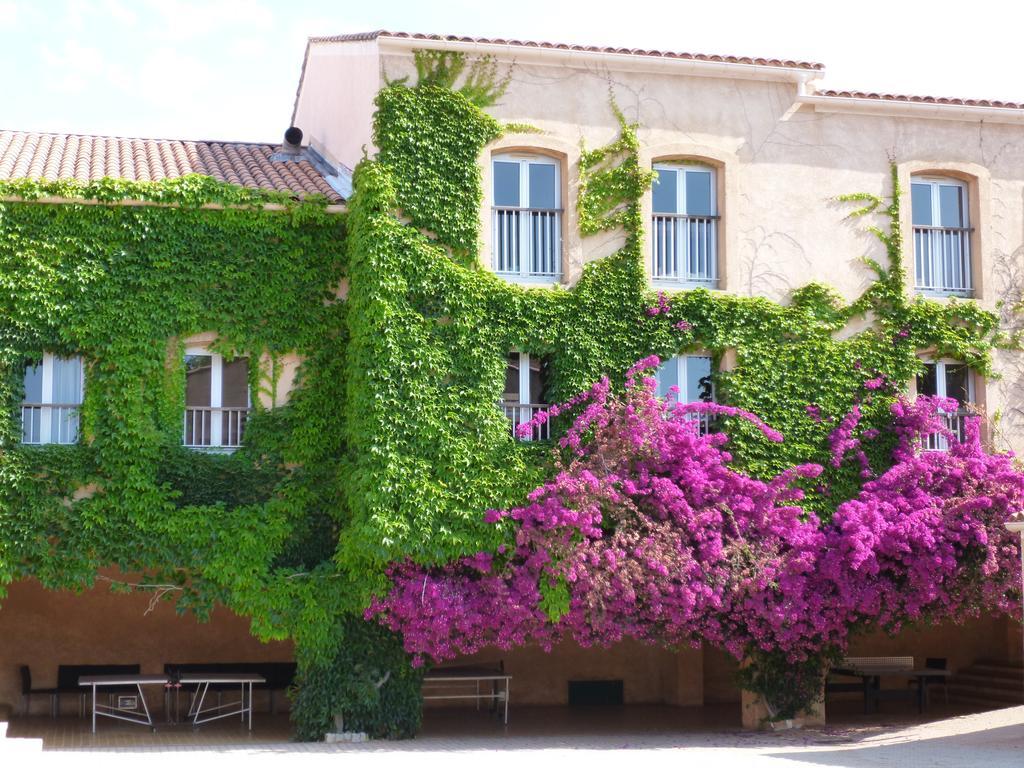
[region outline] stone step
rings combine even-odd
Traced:
[[[1024,688],[1021,680],[992,675],[984,675],[965,671],[957,674],[949,679],[949,685],[964,686],[975,686],[1008,690],[1019,694]]]
[[[988,660],[981,660],[960,671],[964,673],[996,676],[1006,678],[1015,679],[1019,681],[1024,680],[1024,666],[1003,662],[999,662]]]
[[[947,687],[950,700],[959,703],[985,709],[998,709],[1021,704],[1024,700],[1024,667],[1010,662],[992,659],[980,659],[971,665],[960,670],[949,679]]]
[[[1014,704],[1024,703],[1024,694],[1019,690],[1013,690],[972,685],[962,685],[951,683],[948,687],[949,697],[967,697]]]
[[[954,695],[952,691],[950,693],[950,702],[955,704],[966,705],[981,710],[993,710],[1011,708],[1015,706],[1019,706],[1019,702],[1008,702],[994,701],[983,698],[976,698],[964,695]]]

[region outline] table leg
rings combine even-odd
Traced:
[[[870,706],[870,676],[862,676],[861,678],[863,698],[863,702],[864,714],[870,714],[871,711]]]
[[[919,714],[923,714],[926,708],[927,686],[927,679],[919,676],[918,681],[918,710]]]
[[[253,694],[252,681],[248,685],[249,690],[248,721],[248,728],[250,732],[252,729],[252,720],[253,698]],[[243,684],[243,695],[245,686]]]
[[[91,729],[93,734],[97,733],[96,732],[96,705],[97,687],[95,683],[91,686],[92,690],[92,725]]]
[[[137,684],[137,688],[139,699],[142,704],[143,710],[145,714],[147,723],[154,732],[155,728],[153,725],[153,721],[148,708],[142,689],[141,684]]]
[[[190,709],[190,716],[192,716],[193,722],[193,727],[197,727],[200,713],[202,710],[202,705],[209,687],[209,683],[199,685],[200,690],[195,691],[197,699]]]
[[[510,678],[505,678],[505,691],[504,714],[504,724],[507,725],[508,723],[508,716],[510,696]]]

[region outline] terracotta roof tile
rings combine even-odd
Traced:
[[[876,100],[880,101],[949,106],[981,107],[1016,110],[1024,109],[1024,104],[1009,101],[978,99],[925,96],[844,90],[819,90],[813,95],[839,98]]]
[[[370,32],[308,38],[311,43],[365,41],[381,38],[390,38],[445,42],[459,42],[473,44],[504,45],[517,47],[654,57],[658,58],[714,62],[812,70],[823,70],[825,66],[819,63],[772,58],[704,54],[635,48],[581,45],[508,39],[397,32],[378,30]]]
[[[107,177],[141,181],[165,179],[195,173],[251,188],[289,192],[297,196],[320,193],[333,202],[341,201],[341,197],[308,159],[281,162],[270,159],[278,147],[265,144],[104,137],[0,130],[0,180],[27,178],[57,180],[73,178],[85,182]]]

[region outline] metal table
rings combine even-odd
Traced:
[[[912,678],[917,680],[916,700],[919,713],[924,713],[927,707],[927,685],[929,679],[948,678],[952,672],[944,669],[868,666],[863,667],[847,666],[832,668],[832,674],[850,677],[860,677],[860,685],[854,684],[848,689],[842,684],[833,684],[828,687],[833,691],[852,690],[863,691],[865,715],[877,711],[878,702],[882,700],[905,699],[915,696],[914,692],[904,689],[883,690],[880,685],[881,677],[891,677]]]
[[[182,673],[175,681],[183,685],[196,685],[197,689],[188,713],[194,727],[207,722],[238,715],[244,723],[248,717],[248,729],[252,730],[252,685],[266,683],[264,676],[256,674],[198,673]],[[203,707],[210,685],[239,685],[240,701]]]
[[[500,703],[504,704],[503,723],[508,724],[509,698],[511,675],[487,669],[467,668],[439,669],[426,675],[423,681],[423,700],[460,699],[476,699],[478,709],[481,699],[492,701],[496,707]],[[481,692],[481,683],[491,683],[491,693]],[[475,692],[467,692],[470,684],[475,685]],[[438,689],[442,692],[427,694],[429,689]]]
[[[96,717],[101,716],[147,726],[154,728],[152,718],[145,700],[142,685],[166,685],[170,679],[165,675],[129,675],[95,675],[79,677],[78,684],[84,687],[91,687],[92,701],[92,733],[96,733]],[[134,686],[138,693],[129,695],[118,694],[117,705],[99,704],[97,700],[98,689],[106,687]]]

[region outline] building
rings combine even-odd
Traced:
[[[444,50],[489,57],[512,74],[506,92],[489,112],[503,123],[532,125],[537,131],[505,133],[479,159],[486,201],[480,212],[481,266],[517,284],[574,286],[586,264],[615,252],[623,243],[618,233],[582,238],[577,207],[581,144],[594,148],[614,139],[620,128],[608,103],[609,89],[628,119],[639,121],[641,165],[659,170],[659,181],[642,200],[650,285],[668,291],[698,287],[779,301],[809,280],[832,284],[848,302],[861,294],[872,278],[860,259],[876,245],[835,201],[846,193],[889,194],[891,161],[907,198],[902,236],[913,256],[907,289],[944,302],[955,296],[994,310],[1024,298],[1020,263],[1024,255],[1024,149],[1019,141],[1024,105],[826,90],[823,65],[801,62],[379,32],[309,39],[291,120],[309,142],[299,160],[276,158],[275,148],[0,134],[0,177],[157,178],[191,170],[248,186],[327,194],[334,203],[345,197],[348,174],[372,145],[373,97],[392,79],[414,74],[415,51]],[[530,647],[502,654],[522,704],[565,704],[571,680],[622,680],[626,703],[704,704],[740,701],[729,657],[707,649],[673,651],[625,644],[606,651],[560,646],[550,656]],[[95,594],[81,597],[49,596],[28,583],[15,585],[0,615],[0,634],[16,638],[0,655],[0,699],[15,697],[14,664],[55,665],[78,644],[110,648],[120,622],[91,627],[84,617],[97,605],[118,613],[127,626],[146,600]],[[210,337],[186,340],[188,375],[184,445],[231,448],[241,443],[248,400],[243,373],[204,346]],[[909,387],[923,393],[948,395],[1002,420],[990,437],[1002,447],[1024,449],[1024,417],[1017,405],[1024,390],[1024,368],[1018,353],[999,353],[996,366],[1002,378],[985,380],[958,360],[936,358],[921,350],[927,373]],[[855,654],[945,656],[956,670],[982,659],[1019,659],[1021,627],[1006,619],[987,618],[966,625],[908,631],[895,638],[861,637]],[[25,404],[25,442],[71,442],[78,433],[74,406],[81,402],[81,369],[51,356],[25,382],[38,385],[38,400]],[[516,351],[510,357],[503,407],[516,424],[546,405],[543,362]],[[193,633],[191,654],[237,654],[239,644],[261,657],[288,658],[287,645],[257,649],[236,620],[218,619]],[[711,356],[697,352],[671,360],[660,375],[661,387],[678,384],[687,399],[710,398]],[[135,656],[150,666],[167,661],[178,641],[167,616],[166,646],[136,646]],[[59,649],[37,643],[60,623],[83,630]],[[121,659],[132,641],[119,640]]]
[[[507,91],[488,112],[504,123],[533,125],[537,132],[507,134],[489,146],[479,160],[486,198],[480,217],[482,266],[521,284],[575,284],[585,264],[613,253],[623,243],[614,236],[581,237],[576,203],[581,151],[613,141],[619,127],[608,103],[609,89],[629,120],[637,120],[641,163],[659,170],[659,181],[642,200],[649,280],[655,289],[673,290],[699,286],[782,301],[790,290],[813,280],[833,284],[848,302],[859,296],[872,276],[859,259],[876,245],[835,201],[851,191],[888,195],[892,159],[905,196],[902,237],[915,262],[908,270],[908,290],[941,300],[966,297],[989,309],[1004,308],[1022,296],[1024,153],[1017,148],[1024,104],[827,90],[822,64],[804,62],[400,33],[378,32],[309,39],[293,115],[316,150],[351,166],[372,143],[370,129],[374,95],[387,81],[414,74],[414,52],[430,49],[490,58],[511,73]],[[565,703],[567,679],[624,678],[627,701],[664,701],[686,704],[738,699],[726,657],[710,651],[670,654],[654,649],[624,648],[603,654],[561,648],[549,657],[529,649],[505,654],[522,702]],[[997,439],[1003,447],[1024,448],[1024,425],[1017,405],[1024,389],[1020,354],[1001,353],[996,364],[1002,378],[986,381],[956,360],[932,359],[922,350],[928,373],[908,386],[927,394],[948,395],[1002,418]],[[981,658],[1020,658],[1020,625],[995,619],[956,629],[907,632],[899,638],[863,638],[855,652],[948,657],[955,669]],[[540,376],[526,374],[527,359],[511,362],[506,399],[513,420],[528,418]],[[679,396],[697,400],[710,394],[699,385],[711,360],[698,354],[670,361],[660,385],[689,382]],[[515,264],[509,257],[520,227],[544,231],[541,247]]]

